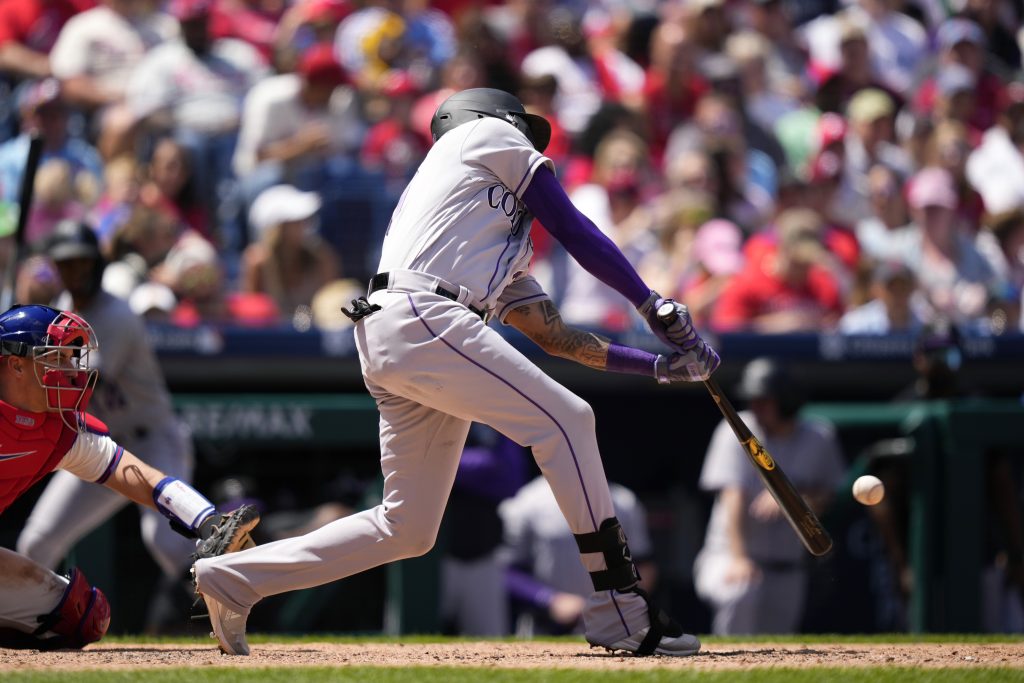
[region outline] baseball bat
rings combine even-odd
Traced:
[[[795,488],[781,467],[753,434],[726,397],[713,377],[709,377],[704,383],[723,416],[730,426],[765,486],[777,503],[795,532],[809,552],[815,556],[823,556],[831,550],[833,542],[830,536],[818,518]],[[660,320],[667,325],[675,321],[676,315],[674,304],[667,303],[658,308],[657,314]]]
[[[14,235],[14,245],[9,255],[4,274],[2,293],[0,291],[0,311],[6,311],[13,303],[15,285],[18,266],[25,241],[25,232],[32,202],[36,172],[41,160],[43,144],[43,138],[37,133],[30,134],[28,154],[20,186],[16,227]]]

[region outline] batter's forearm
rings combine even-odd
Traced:
[[[589,367],[601,370],[605,369],[609,344],[609,340],[597,334],[570,327],[565,324],[553,302],[546,300],[516,309],[517,319],[513,324],[549,354],[578,362]]]
[[[571,327],[565,324],[554,304],[549,299],[516,308],[506,317],[506,322],[519,330],[549,354],[575,361],[583,365],[599,370],[656,377],[655,366],[658,356],[649,352],[613,343],[608,339],[595,333]]]

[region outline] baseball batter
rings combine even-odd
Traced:
[[[383,504],[337,521],[307,535],[196,563],[194,572],[222,650],[231,654],[248,654],[244,624],[251,607],[264,596],[326,583],[384,563],[425,553],[433,546],[471,421],[482,421],[532,451],[573,533],[594,586],[584,613],[586,639],[592,644],[642,654],[689,655],[699,650],[700,642],[657,609],[637,586],[638,576],[614,511],[597,444],[591,406],[551,379],[486,324],[491,315],[515,327],[548,352],[598,369],[649,375],[663,382],[705,379],[719,366],[718,356],[694,331],[685,307],[676,303],[678,319],[666,329],[653,312],[663,300],[646,286],[619,251],[567,198],[543,153],[551,128],[544,118],[525,113],[522,104],[510,94],[493,89],[473,89],[454,94],[439,107],[431,123],[435,143],[402,196],[385,237],[378,274],[371,280],[368,296],[353,302],[354,331],[364,379],[379,408]],[[535,215],[585,268],[629,299],[674,353],[664,356],[617,345],[595,335],[567,327],[547,295],[527,272],[532,251],[529,231]]]
[[[185,483],[144,463],[111,439],[104,424],[84,412],[95,385],[97,371],[90,363],[98,351],[94,331],[80,316],[39,305],[15,306],[0,315],[0,514],[26,490],[55,469],[103,486],[140,504],[161,512],[184,534],[205,539],[196,551],[201,555],[214,546],[219,553],[243,546],[242,538],[258,521],[258,516],[247,516],[242,526],[224,522],[233,516],[220,516],[208,500]],[[55,648],[78,648],[102,638],[110,622],[109,606],[102,592],[89,584],[82,572],[74,569],[64,578],[19,553],[0,548],[0,647]],[[218,539],[221,530],[230,527],[238,539]]]
[[[109,427],[112,437],[152,466],[187,482],[192,476],[193,458],[191,441],[186,430],[173,413],[171,399],[141,319],[123,301],[100,289],[104,263],[94,231],[78,221],[65,221],[57,225],[46,250],[56,264],[67,291],[57,307],[72,309],[89,320],[103,345],[103,352],[93,361],[101,374],[92,401],[92,412]],[[57,472],[36,504],[17,542],[18,552],[53,570],[74,544],[130,502],[107,488],[92,485],[68,472]],[[165,575],[179,579],[190,563],[194,544],[169,528],[155,510],[142,506],[140,522],[144,543]]]

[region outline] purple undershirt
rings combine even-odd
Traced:
[[[636,307],[641,305],[649,296],[650,290],[616,245],[573,205],[552,171],[546,166],[541,166],[535,173],[529,185],[523,194],[523,199],[530,211],[581,266],[598,279],[620,293]]]
[[[606,370],[610,372],[626,373],[649,376],[655,376],[654,364],[657,359],[656,355],[643,350],[617,344],[612,342],[609,346],[606,363]]]

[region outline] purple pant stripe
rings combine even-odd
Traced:
[[[591,520],[595,531],[599,529],[594,515],[577,457],[570,441],[562,425],[549,412],[511,383],[499,375],[460,351],[434,332],[429,325],[420,315],[411,297],[407,294],[413,312],[432,336],[442,342],[455,353],[508,386],[510,388],[532,404],[552,420],[562,434],[569,448],[578,476]]]

